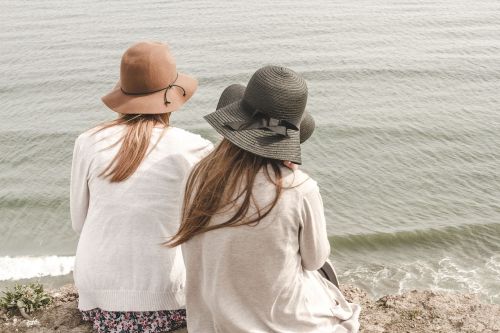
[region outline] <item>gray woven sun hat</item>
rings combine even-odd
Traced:
[[[224,89],[219,99],[216,109],[220,109],[232,103],[240,100],[243,98],[246,87],[240,84],[232,84]],[[315,122],[313,117],[309,112],[305,111],[299,128],[300,134],[300,142],[301,144],[308,140],[314,132],[315,128]]]
[[[256,155],[274,159],[290,161],[297,164],[301,164],[300,134],[299,129],[307,101],[307,86],[305,80],[298,74],[288,68],[276,66],[266,66],[256,71],[251,78],[245,90],[242,98],[219,109],[204,117],[207,121],[218,133],[237,146]]]

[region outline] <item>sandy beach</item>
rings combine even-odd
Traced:
[[[412,291],[397,295],[389,295],[376,300],[369,297],[365,291],[350,285],[345,285],[341,288],[348,299],[362,305],[361,320],[361,333],[378,333],[382,332],[399,333],[425,333],[450,332],[489,333],[500,332],[500,304],[487,304],[479,300],[478,296],[471,294],[458,294],[427,291]],[[55,302],[48,308],[33,314],[33,320],[29,321],[17,316],[9,317],[5,312],[0,312],[0,333],[50,333],[54,332],[75,333],[92,333],[91,326],[83,322],[77,308],[77,300],[78,296],[73,285],[67,285],[59,289],[51,291]]]

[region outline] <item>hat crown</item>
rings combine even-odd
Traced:
[[[276,66],[266,66],[255,72],[248,84],[243,99],[247,103],[252,107],[267,115],[269,117],[288,121],[298,127],[301,121],[306,106],[308,91],[306,82],[302,77],[292,70],[284,67]]]
[[[140,42],[130,47],[122,56],[120,72],[120,84],[122,89],[128,93],[146,93],[155,91],[164,88],[173,83],[176,78],[177,73],[175,60],[169,50],[167,45],[155,42]]]
[[[246,87],[244,85],[238,84],[232,84],[224,89],[219,99],[216,109],[219,109],[228,105],[236,101],[237,101],[241,100],[244,95]]]

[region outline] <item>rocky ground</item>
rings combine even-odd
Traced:
[[[500,304],[486,304],[480,301],[476,295],[443,293],[428,291],[412,291],[399,295],[385,296],[377,300],[370,299],[365,292],[358,288],[350,286],[346,286],[342,289],[346,297],[354,302],[362,305],[361,318],[361,333],[385,332],[390,333],[442,333],[457,332],[480,333],[500,333]]]
[[[489,333],[496,332],[500,333],[500,305],[484,304],[474,295],[439,293],[428,291],[413,291],[400,295],[385,296],[378,300],[373,300],[361,289],[349,285],[342,287],[347,298],[362,305],[361,322],[361,333],[374,333],[379,332],[396,333],[473,332]],[[27,320],[18,316],[10,316],[4,312],[0,312],[0,333],[91,333],[91,327],[82,321],[76,306],[77,302],[77,293],[72,285],[68,285],[53,292],[55,303],[45,310],[33,314],[33,320]]]

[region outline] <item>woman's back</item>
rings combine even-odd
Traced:
[[[114,145],[124,133],[125,125],[110,127],[98,132],[94,130],[85,132],[76,140],[73,166],[71,201],[73,228],[81,233],[76,256],[75,279],[80,295],[79,307],[84,310],[99,308],[111,311],[149,311],[179,308],[183,306],[184,269],[180,249],[167,250],[160,245],[176,231],[179,224],[180,196],[183,180],[190,167],[212,149],[212,144],[199,136],[174,127],[154,128],[148,153],[135,172],[128,179],[118,182],[111,182],[101,174],[117,154],[121,144]]]
[[[316,182],[300,171],[293,172],[282,167],[284,189],[272,212],[254,225],[221,228],[200,234],[182,245],[187,272],[187,284],[188,330],[194,332],[332,332],[332,328],[338,326],[337,332],[349,332],[349,325],[356,325],[351,305],[346,302],[336,287],[320,277],[316,271],[326,261],[330,250],[327,238],[321,200]],[[253,196],[261,208],[272,202],[275,195],[275,186],[261,170],[254,183]],[[218,224],[228,220],[240,205],[236,204],[235,208],[213,217],[209,225]],[[336,306],[331,299],[338,300]],[[348,321],[352,315],[353,323]],[[255,211],[253,206],[250,213]]]
[[[203,139],[199,136],[175,127],[161,128],[154,128],[148,153],[136,171],[126,180],[119,182],[112,182],[100,175],[117,154],[120,145],[114,145],[124,133],[124,126],[115,126],[96,133],[94,129],[84,133],[77,139],[77,145],[81,151],[82,163],[88,166],[88,186],[91,193],[89,208],[89,214],[106,209],[116,210],[116,214],[110,214],[110,220],[120,220],[124,216],[131,220],[135,215],[139,218],[143,215],[165,217],[166,210],[170,217],[173,212],[171,207],[175,207],[176,214],[179,207],[179,194],[181,190],[181,183],[188,169],[203,156],[211,150],[212,146],[208,141]]]

